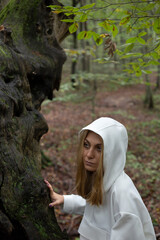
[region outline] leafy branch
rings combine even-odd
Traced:
[[[147,1],[135,1],[131,2],[129,1],[106,2],[102,2],[96,1],[96,3],[88,4],[79,7],[67,6],[59,6],[55,5],[49,6],[52,10],[54,14],[59,14],[63,12],[67,17],[61,21],[70,23],[69,30],[71,34],[79,30],[79,25],[86,22],[90,23],[91,29],[86,30],[78,32],[78,40],[86,39],[85,40],[93,39],[97,46],[104,44],[104,49],[111,58],[115,52],[122,59],[137,56],[141,59],[138,64],[140,68],[145,66],[144,62],[146,57],[146,65],[151,64],[156,65],[158,61],[160,54],[160,38],[155,37],[160,34],[160,1]],[[117,35],[122,33],[122,29],[127,35],[125,46],[123,51],[119,49],[116,50],[116,44],[115,42]],[[134,52],[134,49],[137,43],[141,46],[149,46],[153,54],[144,55],[142,60],[142,54],[138,52]],[[152,43],[146,39],[149,37],[148,33],[149,29],[154,33],[154,39],[152,36]],[[93,27],[92,20],[95,23]],[[134,66],[134,63],[129,65]],[[98,6],[101,4],[103,6]],[[135,70],[135,67],[132,68]]]

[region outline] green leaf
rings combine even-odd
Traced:
[[[128,17],[124,17],[120,22],[119,25],[121,26],[126,24],[130,21],[131,17],[132,16],[126,16]]]
[[[159,59],[158,53],[156,52],[152,52],[151,55],[154,59]]]
[[[123,54],[123,52],[118,49],[117,48],[115,52],[119,55],[122,56]]]
[[[127,26],[127,33],[129,33],[133,30],[131,25]]]
[[[79,11],[79,9],[75,7],[69,6],[65,6],[64,9],[68,11],[73,11],[74,12]]]
[[[78,34],[77,38],[78,36],[78,40],[85,39],[90,39],[94,34],[94,32],[92,31],[82,31]],[[97,37],[99,36],[98,34]]]
[[[100,37],[100,35],[98,33],[94,32],[93,33],[93,38],[96,42],[96,39]]]
[[[146,32],[142,32],[138,34],[138,37],[141,37],[147,34]]]
[[[156,18],[154,21],[153,26],[154,31],[158,34],[160,34],[160,18]]]
[[[100,37],[95,40],[97,41],[95,41],[98,46],[102,44],[103,43],[103,39]]]
[[[95,7],[95,3],[91,3],[93,4],[89,4],[82,7],[79,8],[81,9],[88,9],[93,8],[94,5]]]
[[[63,19],[60,21],[65,22],[74,22],[74,20],[72,19]]]
[[[142,70],[143,73],[147,74],[151,74],[152,72],[153,71],[146,70]]]
[[[69,28],[69,32],[72,33],[76,32],[78,28],[78,25],[75,21]]]
[[[67,16],[69,16],[73,15],[72,11],[70,14],[69,12],[67,13],[68,12],[63,13]]]
[[[109,21],[104,21],[104,22],[99,23],[99,26],[103,27],[106,31],[110,31],[111,29],[111,24],[107,22]]]
[[[77,37],[79,41],[80,40],[84,39],[84,38],[87,32],[86,31],[82,31],[80,32],[79,32]]]
[[[134,72],[132,69],[124,69],[123,72],[127,72],[130,73],[130,74]]]
[[[92,32],[93,38],[97,45],[101,45],[103,42],[103,40],[100,36],[100,35],[94,32]]]
[[[128,39],[127,38],[126,43],[135,43],[137,39],[137,37],[133,37]]]
[[[156,46],[155,52],[156,51],[159,56],[160,56],[160,44],[157,48]]]
[[[137,41],[142,44],[146,44],[145,40],[140,37],[137,37]]]
[[[87,31],[85,37],[85,39],[90,39],[93,35],[93,31]]]
[[[111,28],[112,34],[114,38],[118,33],[118,29],[116,25],[114,23]]]
[[[150,3],[148,4],[147,4],[143,10],[146,11],[152,10],[155,6],[155,3]]]
[[[124,52],[126,53],[130,52],[133,48],[134,47],[134,43],[130,43],[132,44],[127,44],[129,45],[125,48]]]
[[[136,68],[138,69],[135,71],[137,77],[141,76],[142,74],[142,72],[140,68]]]
[[[152,60],[148,62],[148,65],[160,65],[160,63],[158,61]]]
[[[141,64],[145,62],[142,60],[144,59],[140,58],[137,60],[142,63]]]
[[[79,22],[86,22],[88,17],[87,14],[82,14],[84,15],[81,15]]]
[[[125,55],[120,58],[122,59],[132,57],[141,57],[142,55],[142,53],[126,53]]]

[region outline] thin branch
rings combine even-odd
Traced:
[[[90,10],[94,11],[101,10],[107,8],[111,6],[115,6],[120,5],[120,6],[123,5],[132,4],[130,5],[137,4],[143,4],[154,3],[156,4],[153,0],[149,1],[151,0],[144,2],[142,1],[138,2],[140,1],[136,2],[128,2],[114,3],[108,3],[108,5],[101,7],[96,7],[84,9],[81,9],[77,10],[80,12],[84,12]],[[70,11],[71,10],[66,10],[63,12],[69,13]],[[64,8],[65,10],[65,5]]]
[[[129,2],[115,3],[107,3],[109,4],[103,7],[95,8],[91,9],[94,10],[95,10],[95,11],[107,8],[111,6],[121,5],[134,4],[139,4],[144,3],[142,4],[151,3],[155,3],[155,2],[151,0],[151,1],[142,2],[144,1],[139,2],[141,1],[137,2]]]
[[[137,16],[133,17],[131,16],[132,19],[136,19],[145,18],[160,18],[160,15],[150,15],[148,16],[139,16],[135,17]],[[123,19],[107,19],[109,18],[102,19],[96,19],[90,18],[87,20],[101,21],[105,21],[106,19],[109,20],[116,21],[120,21]]]

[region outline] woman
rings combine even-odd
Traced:
[[[156,238],[150,216],[137,190],[132,181],[124,171],[128,141],[127,131],[122,124],[113,119],[104,117],[96,120],[86,127],[81,130],[79,148],[77,156],[77,167],[76,186],[78,195],[60,195],[54,192],[48,181],[45,181],[50,190],[50,194],[52,202],[49,206],[51,207],[56,205],[63,204],[64,212],[84,215],[78,231],[80,234],[80,240],[155,240]]]

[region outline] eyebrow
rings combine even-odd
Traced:
[[[101,141],[100,143],[95,144],[95,146],[102,146],[102,145]],[[84,141],[87,141],[89,144],[90,142],[86,137]]]

